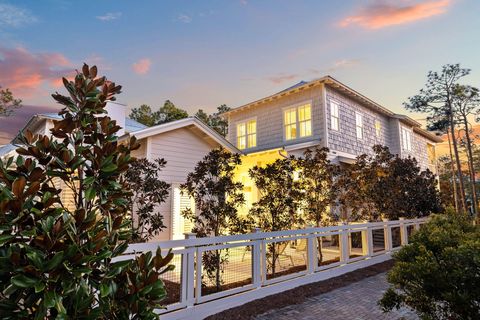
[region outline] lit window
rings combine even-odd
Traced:
[[[331,101],[330,104],[331,122],[331,129],[337,131],[339,130],[339,105]]]
[[[375,123],[375,128],[376,136],[379,137],[380,137],[381,133],[381,122],[378,120],[376,120]]]
[[[251,120],[247,122],[247,142],[248,148],[256,147],[256,120]]]
[[[411,151],[412,148],[411,143],[411,133],[409,129],[401,127],[402,135],[402,149],[405,151]]]
[[[285,138],[286,140],[290,140],[295,139],[297,134],[296,115],[296,109],[294,108],[285,111]]]
[[[249,121],[237,124],[237,147],[238,149],[242,149],[256,147],[256,120],[249,120]]]
[[[284,117],[285,139],[290,140],[303,137],[312,136],[311,108],[311,104],[306,104],[295,108],[291,108],[284,111]]]
[[[298,109],[298,113],[300,132],[300,137],[306,137],[311,135],[312,134],[311,121],[311,108],[310,103],[306,105],[300,106]]]
[[[358,139],[363,139],[363,116],[359,113],[356,112],[356,135]]]

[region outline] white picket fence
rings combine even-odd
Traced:
[[[158,309],[162,319],[199,319],[262,297],[288,290],[302,285],[323,280],[390,259],[390,254],[408,242],[408,237],[424,223],[425,219],[401,220],[370,223],[364,223],[274,232],[262,232],[258,230],[250,234],[203,238],[196,238],[194,234],[185,234],[186,239],[130,245],[125,255],[117,259],[130,259],[136,254],[148,251],[156,251],[159,246],[166,253],[170,248],[175,255],[172,263],[176,266],[175,270],[164,274],[164,279],[168,292],[165,309]],[[215,287],[215,282],[208,279],[202,257],[209,251],[219,252],[227,260],[221,273],[222,284],[220,288]],[[273,246],[279,255],[275,264],[275,275],[272,270],[272,258],[268,248]]]

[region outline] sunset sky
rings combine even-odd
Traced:
[[[440,69],[443,64],[459,62],[473,71],[466,81],[480,87],[480,0],[446,0],[284,1],[280,0],[152,1],[130,1],[0,0],[0,85],[9,88],[29,106],[27,110],[46,110],[35,106],[54,106],[49,94],[58,89],[60,76],[69,75],[84,62],[97,65],[101,73],[125,87],[118,100],[132,107],[144,103],[157,107],[167,98],[191,112],[201,108],[211,112],[222,103],[234,107],[281,90],[301,80],[309,80],[329,74],[379,103],[397,112],[403,112],[401,103],[423,86],[427,71]],[[7,131],[5,120],[0,120],[0,131]],[[27,117],[26,111],[17,116]]]

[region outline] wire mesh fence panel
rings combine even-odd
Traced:
[[[202,296],[224,291],[252,284],[253,283],[252,268],[252,245],[224,249],[204,251],[202,257],[202,272],[201,276],[202,280]]]
[[[175,266],[174,270],[165,273],[160,276],[163,281],[167,292],[166,298],[162,302],[163,305],[169,305],[181,302],[180,301],[181,295],[181,282],[182,264],[181,262],[182,254],[175,254],[170,264]]]
[[[373,253],[375,253],[383,251],[386,249],[385,246],[385,232],[383,228],[378,228],[380,229],[374,229],[372,230],[373,248]]]
[[[364,249],[363,242],[362,231],[356,231],[354,232],[350,232],[349,237],[349,256],[350,258],[354,258],[359,257],[364,255]]]
[[[302,238],[292,241],[287,241],[271,242],[266,245],[266,253],[267,279],[271,279],[304,271],[306,271],[308,258],[307,253],[307,239]]]
[[[332,235],[317,237],[318,263],[318,267],[324,266],[335,263],[340,261],[341,252],[340,254],[339,236],[337,233],[336,235]]]
[[[400,227],[393,227],[391,228],[392,240],[392,248],[396,248],[401,246],[401,234]]]
[[[408,242],[410,242],[411,236],[414,234],[415,230],[415,226],[413,225],[408,225],[407,228],[407,236]]]

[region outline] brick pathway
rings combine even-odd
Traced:
[[[388,287],[385,277],[385,273],[383,273],[332,291],[328,293],[313,297],[298,305],[293,305],[279,309],[272,310],[266,313],[257,316],[255,320],[315,320],[319,319],[324,320],[370,320],[384,319],[388,320],[399,319],[417,320],[418,318],[412,311],[403,309],[386,314],[381,311],[377,305],[377,302]]]

